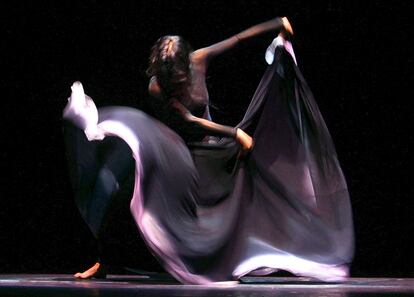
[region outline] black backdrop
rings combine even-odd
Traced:
[[[408,0],[393,5],[385,1],[236,1],[127,1],[105,5],[95,1],[66,1],[2,4],[1,45],[2,49],[1,148],[0,247],[0,273],[71,273],[92,263],[95,259],[95,243],[77,211],[68,177],[60,118],[73,81],[80,80],[97,105],[127,105],[145,109],[147,81],[145,71],[150,47],[159,36],[167,34],[181,34],[196,48],[219,41],[247,27],[280,15],[288,15],[295,31],[294,45],[300,66],[312,89],[334,139],[342,166],[348,182],[353,206],[356,235],[356,254],[352,269],[352,276],[414,276],[412,247],[408,242],[413,238],[414,228],[409,146],[412,141],[411,125],[413,112],[409,105],[412,95],[410,82],[413,59],[407,44],[412,27]],[[208,81],[212,102],[219,108],[212,113],[218,123],[235,124],[240,119],[265,69],[264,50],[275,35],[270,33],[250,41],[216,59],[212,64]],[[142,269],[155,270],[159,268],[140,240],[125,210],[110,227],[119,235],[118,243],[133,238],[138,242],[127,253],[124,249],[119,253]]]

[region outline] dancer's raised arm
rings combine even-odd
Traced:
[[[192,55],[192,62],[199,64],[199,65],[207,67],[208,60],[215,56],[220,54],[227,50],[231,49],[241,42],[247,39],[257,36],[266,32],[274,30],[285,31],[289,34],[293,34],[292,28],[287,18],[285,17],[282,18],[278,17],[273,19],[256,25],[251,27],[220,42],[213,44],[213,45],[196,50]]]

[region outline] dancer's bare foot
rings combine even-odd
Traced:
[[[294,34],[293,31],[292,27],[288,19],[286,18],[288,17],[282,17],[282,22],[284,29],[289,35],[293,35]]]
[[[74,275],[75,278],[81,279],[100,278],[105,278],[106,276],[106,272],[103,266],[98,262],[91,267],[87,270],[83,272],[79,272]]]

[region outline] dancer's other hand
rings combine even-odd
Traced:
[[[236,138],[237,142],[241,145],[241,150],[240,154],[241,156],[245,155],[252,150],[253,146],[253,140],[251,136],[250,136],[241,129],[239,128],[237,128]]]

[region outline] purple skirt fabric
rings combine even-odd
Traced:
[[[267,274],[280,269],[289,271],[297,275],[312,277],[327,281],[347,278],[354,251],[352,214],[347,186],[339,164],[332,140],[311,92],[292,58],[282,47],[276,50],[274,63],[268,67],[245,115],[239,126],[253,136],[255,144],[251,153],[242,159],[237,159],[238,147],[234,140],[224,138],[216,143],[193,143],[187,146],[179,136],[163,124],[140,111],[125,107],[108,107],[87,113],[65,111],[67,148],[77,203],[81,213],[93,232],[98,235],[103,216],[114,192],[118,190],[124,174],[135,164],[135,184],[130,209],[141,235],[154,255],[168,272],[183,283],[201,284],[237,279],[246,274]],[[127,144],[110,158],[96,157],[110,135]],[[94,118],[93,113],[98,113],[97,123]],[[89,107],[93,102],[89,98]]]

